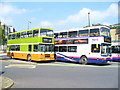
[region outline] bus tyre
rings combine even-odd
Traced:
[[[31,61],[31,55],[28,55],[27,58],[28,61]]]
[[[14,57],[14,54],[12,53],[11,59],[15,58]]]
[[[88,61],[86,56],[82,56],[80,59],[80,63],[84,65],[85,65],[89,62]]]

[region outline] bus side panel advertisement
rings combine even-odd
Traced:
[[[55,44],[88,44],[88,39],[70,39],[72,40],[69,39],[67,40],[55,40]]]

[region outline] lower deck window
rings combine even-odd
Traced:
[[[54,51],[56,52],[60,51],[59,50],[58,46],[55,46]]]
[[[100,44],[92,44],[91,47],[91,52],[96,53],[100,52]]]
[[[68,46],[68,52],[77,52],[77,46]]]
[[[67,46],[59,46],[59,52],[67,52]]]

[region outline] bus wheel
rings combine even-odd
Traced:
[[[11,59],[15,58],[14,57],[14,54],[12,53]]]
[[[85,65],[89,62],[88,61],[86,56],[82,56],[80,59],[80,63]]]
[[[31,61],[31,55],[28,55],[27,58],[28,61]]]

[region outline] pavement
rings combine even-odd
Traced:
[[[11,79],[7,77],[0,75],[0,90],[8,89],[8,88],[12,87],[12,86],[14,83],[15,82]]]
[[[2,72],[4,71],[0,72],[0,90],[8,89],[8,88],[12,87],[12,86],[14,83],[14,81],[8,77],[4,76],[3,75],[4,72]],[[4,54],[1,50],[0,53],[0,54]]]

